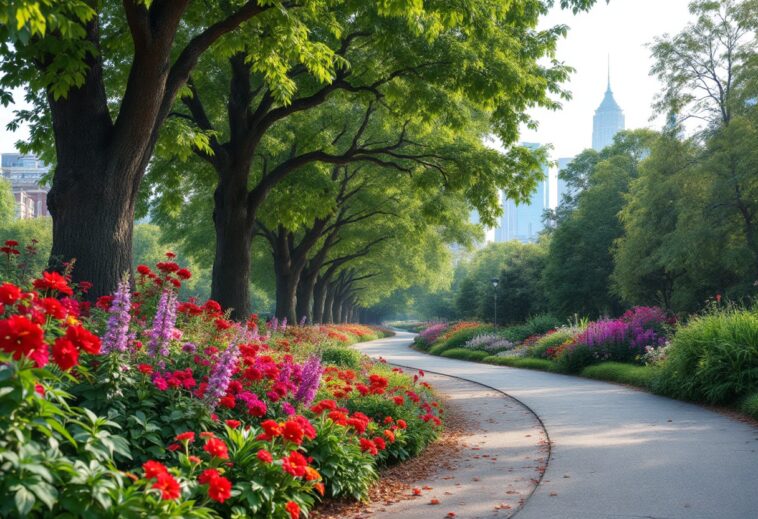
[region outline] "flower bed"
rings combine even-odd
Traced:
[[[29,283],[17,279],[0,283],[0,494],[13,497],[0,502],[0,516],[80,514],[85,509],[93,516],[132,517],[301,517],[325,496],[364,498],[380,464],[394,463],[417,453],[436,436],[442,412],[420,375],[413,378],[362,357],[351,367],[322,362],[321,353],[382,335],[378,329],[356,325],[294,326],[274,321],[264,324],[254,315],[244,324],[229,321],[216,302],[177,301],[177,291],[191,273],[177,264],[172,254],[154,270],[140,265],[136,293],[124,279],[115,295],[101,298],[92,306],[82,300],[88,284],[72,285],[68,274],[46,273]]]

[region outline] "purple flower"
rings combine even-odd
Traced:
[[[123,352],[127,350],[131,337],[129,332],[131,301],[131,292],[128,279],[124,278],[118,285],[117,289],[113,296],[113,300],[109,310],[109,316],[106,331],[102,341],[102,349],[103,353],[107,353],[116,351]]]
[[[294,406],[288,402],[286,402],[282,404],[282,410],[286,415],[291,416],[295,415],[296,414],[296,410]]]
[[[152,356],[168,356],[168,346],[173,334],[176,317],[176,295],[170,291],[164,291],[161,295],[158,305],[150,334],[150,340],[148,344],[148,353]]]
[[[307,406],[313,401],[319,386],[323,370],[320,357],[313,355],[303,364],[302,368],[300,384],[295,394],[295,400],[300,403]]]
[[[182,346],[182,350],[187,353],[194,353],[197,349],[195,344],[191,342],[187,342]]]
[[[305,315],[303,315],[299,323],[299,326],[302,327],[306,324],[307,320],[307,316]]]
[[[205,394],[205,400],[212,408],[216,406],[218,402],[227,392],[239,355],[238,340],[234,339],[220,355],[210,372],[207,386]]]
[[[286,332],[287,324],[287,317],[284,317],[281,322],[280,328],[282,333]]]

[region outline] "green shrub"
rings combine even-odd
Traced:
[[[506,357],[490,356],[483,359],[485,363],[496,365],[514,367],[514,368],[531,369],[553,372],[557,372],[559,371],[556,363],[546,359],[541,359],[525,357],[520,358],[516,357]]]
[[[644,388],[650,388],[658,375],[658,369],[651,366],[641,366],[630,364],[614,362],[605,362],[599,364],[587,367],[580,373],[583,377],[626,384]]]
[[[579,373],[586,367],[598,361],[597,360],[588,346],[583,344],[572,344],[561,351],[556,360],[560,370],[569,373]]]
[[[740,405],[740,409],[741,411],[755,419],[758,419],[758,392],[754,392],[743,399]]]
[[[565,328],[557,330],[553,333],[544,336],[537,340],[534,344],[528,351],[528,356],[531,357],[546,359],[547,357],[547,350],[551,348],[556,348],[573,337],[573,333],[570,329]]]
[[[480,361],[489,356],[489,353],[483,351],[471,350],[463,348],[452,348],[442,353],[441,356],[448,358],[453,358],[462,360],[473,361]]]
[[[543,334],[560,326],[561,322],[553,316],[548,314],[542,314],[531,317],[527,321],[526,326],[531,329],[530,335]]]
[[[655,385],[656,391],[678,398],[693,400],[703,400],[710,403],[729,403],[758,390],[758,315],[751,311],[730,309],[695,318],[685,326],[679,328],[671,341],[667,359],[663,364],[663,370]]]
[[[316,422],[317,434],[315,438],[307,441],[305,447],[309,455],[313,458],[315,466],[323,478],[327,495],[333,497],[347,497],[361,501],[366,499],[371,485],[378,477],[371,455],[361,450],[355,436],[349,434],[348,429],[338,425],[330,420],[323,419]]]
[[[361,355],[358,351],[344,347],[325,347],[321,352],[321,358],[323,363],[336,365],[344,368],[359,369],[361,365]]]
[[[477,336],[486,333],[495,331],[495,328],[491,325],[484,325],[470,328],[466,328],[455,333],[447,339],[437,341],[429,351],[430,354],[439,355],[446,350],[462,346],[467,342]]]

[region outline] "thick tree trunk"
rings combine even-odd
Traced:
[[[296,312],[297,302],[297,278],[291,273],[288,274],[276,273],[276,316],[281,319],[286,317],[291,324],[297,322]]]
[[[344,323],[344,317],[343,313],[344,309],[344,300],[337,295],[334,302],[334,321],[337,323]]]
[[[318,272],[306,269],[301,275],[298,286],[297,299],[297,314],[299,319],[305,316],[308,322],[315,322],[316,318],[315,316],[317,304],[315,298],[315,294]],[[323,313],[323,302],[321,311]]]
[[[252,219],[249,214],[246,201],[246,190],[232,183],[221,182],[217,188],[214,197],[215,204],[213,216],[216,234],[216,247],[212,275],[212,298],[218,301],[224,309],[232,309],[232,317],[237,320],[246,319],[250,312],[249,289],[250,255],[252,235]]]

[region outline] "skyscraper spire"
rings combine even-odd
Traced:
[[[614,135],[625,128],[625,118],[622,110],[614,98],[611,88],[610,77],[610,55],[608,55],[607,74],[607,89],[600,105],[596,111],[593,121],[593,129],[592,148],[598,151],[613,143]]]

